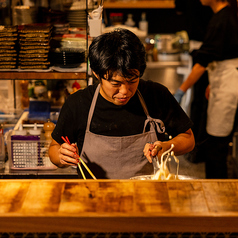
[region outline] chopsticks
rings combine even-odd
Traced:
[[[94,175],[85,163],[80,157],[78,154],[78,159],[81,161],[79,163],[78,161],[78,166],[82,175],[84,180],[86,180],[86,178],[83,171],[81,166],[80,163],[81,162],[86,169],[95,181],[96,179],[96,177]],[[64,138],[62,135],[61,137],[64,141],[66,143],[70,145],[71,145],[71,144],[67,136]],[[76,151],[75,154],[77,154]]]

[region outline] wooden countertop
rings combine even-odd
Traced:
[[[161,181],[113,180],[68,180],[0,180],[0,232],[238,232],[238,180],[205,180]]]

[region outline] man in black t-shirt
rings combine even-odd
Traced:
[[[89,57],[91,69],[99,82],[69,96],[62,108],[57,124],[52,134],[53,141],[50,146],[49,153],[51,161],[59,167],[64,167],[77,164],[78,157],[75,153],[79,153],[81,157],[87,164],[97,178],[124,179],[139,175],[151,174],[153,170],[151,163],[151,156],[160,155],[174,144],[174,153],[178,155],[186,153],[192,150],[194,145],[194,138],[191,129],[192,123],[168,90],[160,84],[140,79],[146,67],[144,46],[135,34],[125,29],[121,29],[101,35],[94,39],[89,49]],[[69,145],[62,140],[61,136],[67,136],[73,144]],[[167,134],[172,136],[171,140],[166,139]],[[152,144],[146,142],[153,142]]]

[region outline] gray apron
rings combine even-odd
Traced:
[[[225,137],[229,135],[232,131],[234,123],[238,102],[238,69],[237,71],[238,63],[238,58],[216,62],[213,62],[208,65],[208,73],[209,77],[210,91],[208,103],[207,118],[207,133],[213,136],[221,137]]]
[[[143,154],[144,145],[148,142],[153,142],[157,140],[157,137],[155,127],[159,133],[164,133],[165,129],[163,122],[158,119],[154,119],[149,116],[148,111],[142,96],[139,91],[137,91],[141,104],[147,116],[144,126],[143,133],[135,135],[118,137],[101,135],[95,134],[89,131],[90,126],[96,103],[100,88],[100,83],[95,92],[89,112],[85,135],[82,151],[80,156],[87,164],[97,178],[120,179],[128,179],[133,176],[144,175],[153,173],[153,167]],[[150,123],[150,131],[146,132],[145,130],[148,123]]]

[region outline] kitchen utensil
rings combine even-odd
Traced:
[[[154,170],[154,175],[160,168],[159,160],[157,156],[152,156],[152,162]],[[153,144],[153,142],[150,142],[150,144]],[[155,146],[154,148],[156,148]]]
[[[78,158],[83,165],[92,177],[92,178],[96,180],[96,178],[89,168],[88,167],[84,162],[79,156],[76,152],[75,153],[78,157]],[[86,179],[86,178],[83,171],[81,166],[79,162],[78,161],[78,166],[82,175],[84,179],[85,181]],[[62,135],[61,137],[65,142],[66,143],[70,145],[71,145],[71,144],[67,136],[64,138]]]
[[[156,173],[160,168],[159,161],[157,156],[153,156],[155,157],[152,157],[152,162],[154,170],[154,174],[156,174]]]

